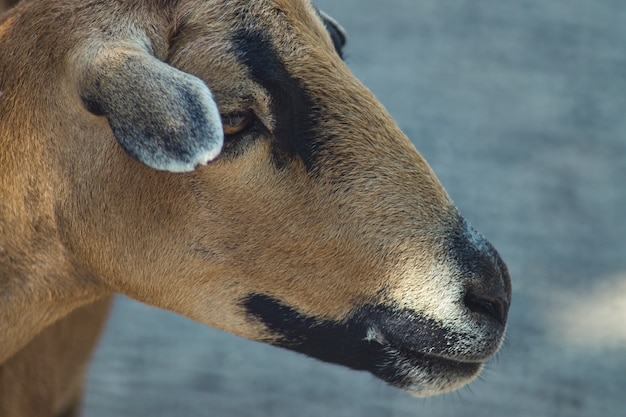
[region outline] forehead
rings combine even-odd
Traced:
[[[231,98],[246,99],[250,92],[257,93],[250,76],[249,66],[244,62],[247,57],[256,56],[259,69],[276,60],[276,55],[282,63],[290,67],[290,74],[307,73],[305,61],[333,61],[337,58],[331,38],[313,5],[307,0],[261,0],[249,1],[235,0],[231,1],[190,1],[182,4],[175,18],[175,25],[171,38],[168,62],[205,80],[215,94]],[[275,56],[271,58],[267,52],[271,50]]]
[[[288,47],[298,38],[304,37],[309,41],[326,42],[329,38],[314,6],[307,0],[263,0],[247,1],[243,0],[219,1],[189,1],[182,5],[176,21],[178,34],[190,35],[196,39],[201,38],[215,42],[228,38],[228,34],[233,34],[245,29],[265,31],[274,41]]]

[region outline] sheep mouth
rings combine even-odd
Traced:
[[[324,321],[304,315],[272,298],[262,295],[255,294],[242,301],[250,317],[263,324],[268,334],[266,342],[280,347],[299,352],[326,362],[338,364],[357,370],[367,371],[391,385],[417,396],[430,396],[454,390],[472,381],[482,371],[483,363],[491,354],[487,352],[483,355],[455,354],[448,344],[456,345],[461,337],[447,332],[434,322],[424,320],[412,328],[411,333],[383,332],[371,323],[381,323],[380,314],[388,318],[389,311],[376,307],[363,309],[345,322]],[[387,331],[391,327],[387,321]]]
[[[403,348],[394,348],[390,346],[383,346],[383,350],[386,354],[386,360],[382,361],[382,366],[378,367],[371,371],[375,375],[394,387],[404,390],[418,397],[426,397],[455,390],[471,382],[480,374],[485,364],[481,361],[468,360],[460,357],[453,358],[434,354],[430,354]]]

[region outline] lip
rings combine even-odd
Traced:
[[[387,345],[384,349],[389,360],[384,368],[379,368],[375,374],[389,384],[419,397],[426,397],[439,394],[457,389],[467,384],[476,378],[483,369],[484,361],[459,357],[452,357],[436,354],[421,352],[403,348],[397,348]]]
[[[399,355],[411,361],[416,361],[420,363],[431,364],[436,364],[439,366],[450,368],[461,368],[466,369],[481,367],[488,358],[481,360],[459,357],[452,357],[447,355],[421,352],[403,348],[398,348],[390,347],[388,349],[397,351]]]

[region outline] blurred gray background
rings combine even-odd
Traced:
[[[626,3],[622,0],[341,0],[318,0],[316,4],[339,20],[350,34],[346,60],[356,75],[374,91],[429,162],[467,219],[495,245],[509,266],[515,288],[507,343],[479,381],[456,393],[420,400],[388,387],[367,374],[328,365],[300,355],[225,334],[171,314],[120,297],[90,373],[85,413],[89,417],[178,416],[558,416],[626,416],[626,115]]]

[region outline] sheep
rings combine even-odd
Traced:
[[[339,24],[305,0],[98,0],[27,1],[0,17],[0,342],[0,416],[70,416],[79,413],[85,367],[105,321],[112,296],[117,292],[225,331],[372,374],[390,384],[421,397],[455,390],[473,380],[503,342],[512,288],[506,266],[492,245],[463,218],[431,169],[376,98],[350,72],[340,56],[347,36]]]

